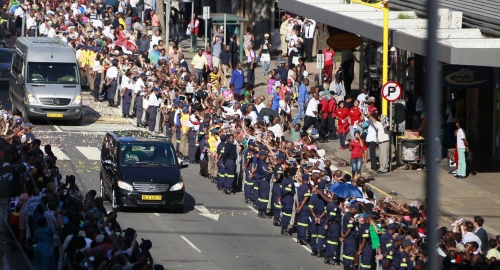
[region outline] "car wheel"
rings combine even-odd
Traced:
[[[78,119],[73,121],[73,125],[76,126],[81,126],[81,122],[82,122],[83,115]]]
[[[176,213],[184,213],[184,205],[179,205],[181,206],[178,206],[174,208],[173,207],[173,212]]]
[[[118,206],[117,198],[116,197],[116,192],[114,188],[113,187],[111,202],[113,210],[114,209]]]

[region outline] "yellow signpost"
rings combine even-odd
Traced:
[[[386,84],[388,80],[388,55],[389,31],[389,27],[388,23],[389,19],[389,1],[383,1],[376,3],[368,3],[361,0],[350,0],[351,2],[367,6],[381,10],[383,10],[384,14],[383,31],[383,53],[382,57],[383,61],[382,66],[382,85]],[[388,111],[388,104],[386,99],[382,99],[382,114],[387,115]]]

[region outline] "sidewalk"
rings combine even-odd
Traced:
[[[485,220],[484,228],[491,236],[500,235],[500,199],[497,193],[500,189],[500,173],[480,173],[475,176],[471,175],[465,179],[457,179],[448,173],[449,168],[446,160],[443,160],[440,165],[438,185],[440,195],[441,219],[440,225],[445,226],[451,229],[451,224],[457,218],[471,219],[477,215],[482,216]],[[371,188],[384,196],[397,196],[398,200],[410,201],[425,201],[425,170],[403,170],[393,167],[393,172],[379,175],[375,174],[369,184]],[[340,162],[337,166],[345,172],[350,173],[351,167],[341,167],[341,161],[350,161],[350,154],[349,150],[339,151],[339,141],[335,140],[328,143],[319,144],[320,148],[325,149],[328,157]],[[257,88],[255,90],[255,95],[264,95],[268,100],[267,89],[267,76],[262,77],[260,64],[255,71]],[[306,63],[309,78],[312,82],[314,77],[319,71],[316,67],[316,63]],[[189,48],[189,42],[185,38],[181,43],[182,49]],[[363,170],[363,176],[369,177],[368,169],[364,163]],[[356,93],[358,88],[357,79],[353,81],[352,88]],[[193,54],[185,53],[186,61],[191,62]],[[293,118],[299,111],[294,107],[292,110]],[[276,68],[274,59],[272,59],[270,69]],[[198,44],[202,44],[201,39]]]

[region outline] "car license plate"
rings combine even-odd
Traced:
[[[142,195],[142,200],[161,200],[162,198],[162,196],[160,195]]]
[[[62,118],[63,116],[63,114],[57,113],[47,113],[47,117],[52,118]]]

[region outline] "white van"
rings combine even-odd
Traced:
[[[82,100],[79,76],[79,69],[74,49],[62,40],[56,38],[36,37],[19,37],[16,42],[13,53],[9,85],[9,94],[12,104],[12,114],[22,115],[23,121],[27,122],[31,119],[39,118],[50,120],[73,120],[75,125],[80,125],[82,118]]]

